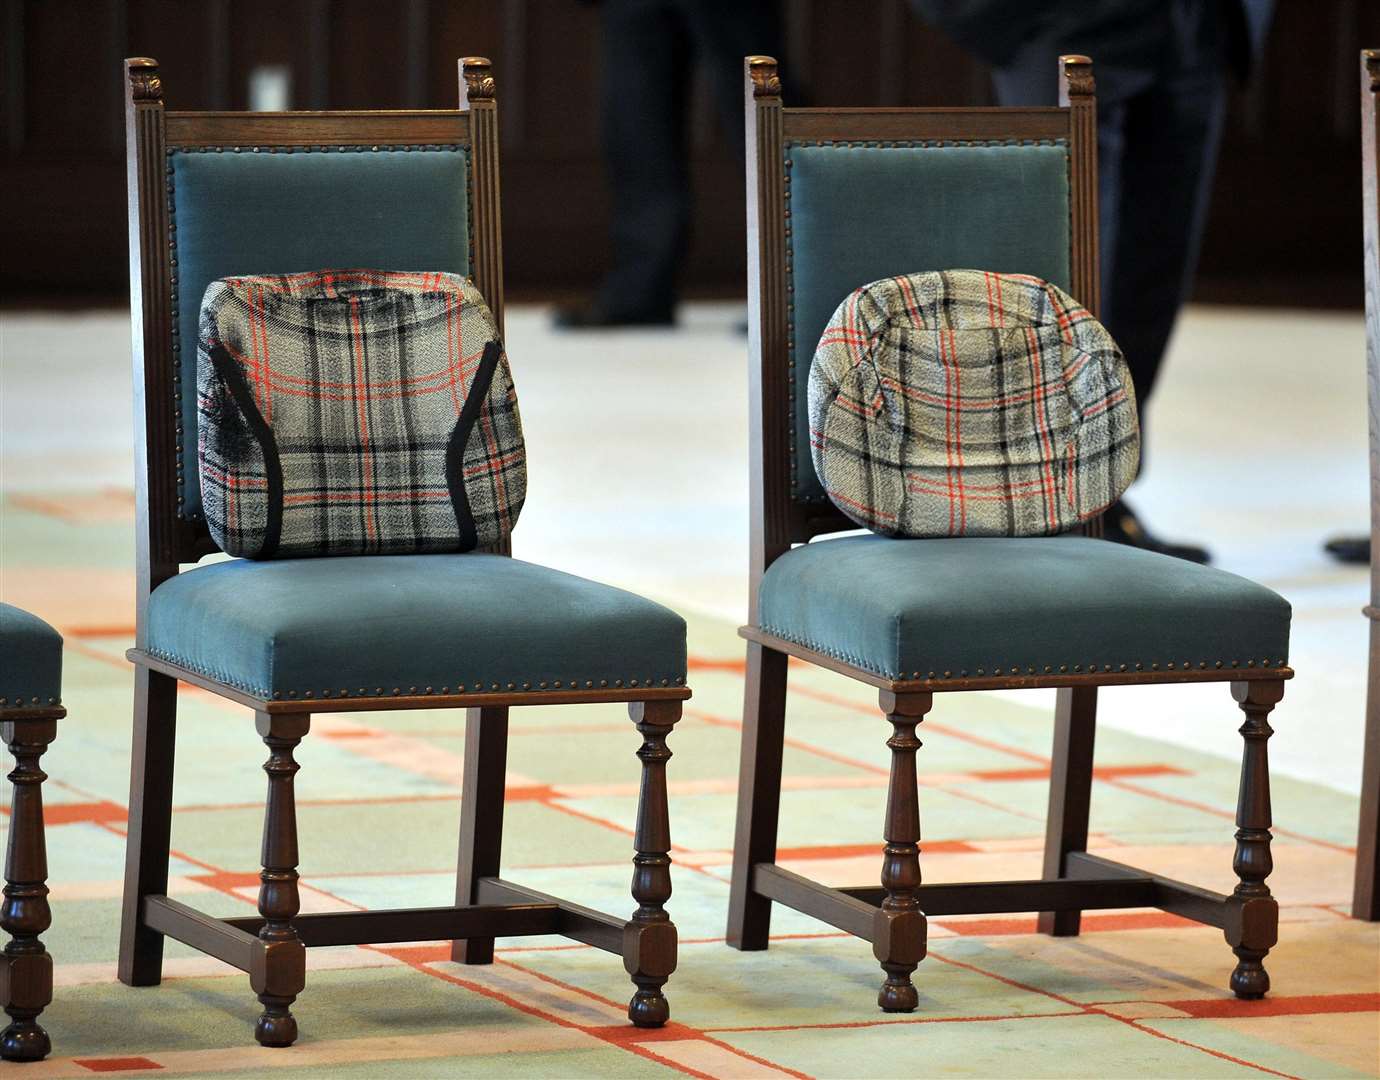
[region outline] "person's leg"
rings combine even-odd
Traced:
[[[1142,411],[1150,397],[1178,312],[1190,291],[1203,235],[1224,116],[1225,88],[1221,68],[1213,67],[1166,76],[1127,104],[1116,246],[1104,262],[1104,322],[1126,355]]]
[[[681,7],[694,38],[696,58],[714,97],[723,138],[740,160],[744,155],[743,62],[747,55],[768,55],[780,58],[783,43],[779,7],[776,0],[681,0]],[[800,105],[793,95],[787,94],[788,103]]]
[[[1137,395],[1144,437],[1146,407],[1177,313],[1190,287],[1204,225],[1222,119],[1224,90],[1219,61],[1167,76],[1148,70],[1104,69],[1098,72],[1099,228],[1102,305],[1098,315],[1125,353]],[[1048,105],[1055,95],[1053,61],[1036,67],[1026,61],[993,74],[998,97],[1002,105]],[[1125,502],[1118,500],[1103,514],[1106,538],[1203,563],[1209,554],[1199,546],[1167,542],[1148,531]]]
[[[684,133],[690,37],[675,0],[605,0],[601,5],[603,47],[601,97],[603,143],[609,179],[613,265],[589,307],[562,312],[557,321],[568,326],[672,322],[678,266],[685,249],[691,212]]]
[[[1095,67],[1097,82],[1097,116],[1099,227],[1102,309],[1098,314],[1105,324],[1109,301],[1116,286],[1113,268],[1116,264],[1122,208],[1127,106],[1126,101],[1136,90],[1149,85],[1150,74],[1143,72],[1099,71]],[[1007,68],[994,70],[992,78],[998,102],[1002,106],[1045,106],[1054,104],[1057,98],[1056,47],[1050,46],[1047,63],[1043,55],[1033,62],[1025,59]]]

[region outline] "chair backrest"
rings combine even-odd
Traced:
[[[473,57],[460,60],[460,107],[456,110],[258,113],[165,111],[157,62],[146,57],[126,60],[126,124],[136,416],[136,465],[139,550],[137,633],[142,646],[144,603],[150,591],[185,564],[216,550],[201,514],[197,456],[196,361],[199,309],[207,284],[221,276],[353,267],[446,271],[471,276],[503,329],[503,297],[495,85],[488,59]]]
[[[784,108],[776,60],[758,55],[745,60],[749,306],[752,401],[752,618],[760,576],[778,555],[814,535],[856,527],[830,504],[814,472],[809,446],[806,391],[814,347],[839,302],[856,287],[884,277],[933,270],[964,268],[1033,274],[1063,287],[1095,314],[1098,306],[1095,102],[1091,61],[1074,56],[1060,58],[1060,106],[1044,108]]]

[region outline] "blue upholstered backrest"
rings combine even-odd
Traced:
[[[1070,210],[1068,146],[1062,140],[1042,142],[884,143],[788,143],[786,147],[787,271],[791,384],[792,493],[799,499],[826,501],[810,454],[806,388],[810,363],[821,334],[839,303],[855,288],[883,277],[927,271],[964,268],[1031,274],[1070,289]]]
[[[188,148],[169,151],[168,168],[173,274],[174,361],[177,365],[180,434],[179,515],[187,519],[201,516],[197,462],[196,349],[200,303],[210,281],[226,276],[288,273],[329,268],[471,272],[468,187],[469,151],[464,146],[364,147],[238,148]]]

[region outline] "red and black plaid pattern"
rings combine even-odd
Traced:
[[[1090,314],[1059,288],[1035,277],[968,270],[954,270],[889,278],[860,287],[840,304],[819,342],[808,380],[812,455],[821,482],[835,504],[854,521],[878,533],[908,537],[1048,535],[1066,530],[1106,508],[1133,481],[1139,466],[1139,425],[1129,370],[1114,340]]]
[[[339,270],[284,275],[220,279],[209,286],[201,308],[198,358],[199,454],[203,503],[210,532],[227,554],[256,557],[464,551],[497,543],[510,533],[524,501],[526,483],[525,452],[515,390],[490,312],[470,280],[454,274]]]

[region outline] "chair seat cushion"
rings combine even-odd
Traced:
[[[54,628],[38,617],[12,605],[0,604],[0,709],[33,708],[55,706],[60,703],[61,690],[62,638]]]
[[[1274,667],[1286,665],[1291,609],[1287,601],[1269,589],[1230,573],[1102,540],[1066,535],[1046,538],[947,538],[904,540],[865,535],[818,541],[789,551],[770,566],[761,584],[759,625],[765,631],[890,679],[961,678],[1101,672]]]
[[[443,554],[262,561],[230,560],[194,568],[158,585],[149,599],[147,649],[153,655],[260,697],[285,699],[442,694],[480,691],[525,691],[682,686],[687,672],[684,619],[663,606],[621,590],[500,555]]]

